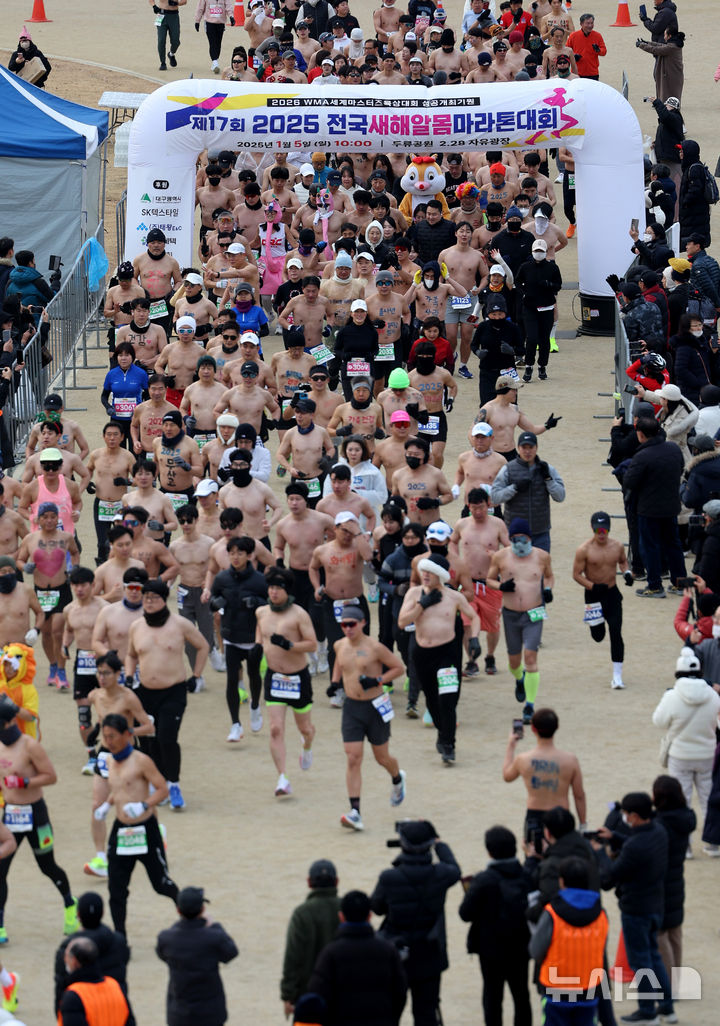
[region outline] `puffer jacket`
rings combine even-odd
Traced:
[[[221,632],[224,639],[237,644],[251,644],[255,642],[256,624],[255,609],[267,603],[267,585],[264,575],[250,566],[241,572],[230,568],[217,574],[212,586],[212,597],[223,599],[221,623]]]
[[[712,492],[720,492],[720,450],[701,453],[691,459],[686,469],[687,479],[681,486],[680,496],[683,503],[687,508],[700,511]]]
[[[699,413],[697,407],[684,396],[678,403],[677,407],[660,421],[666,434],[667,440],[676,444],[680,447],[685,463],[689,463],[691,456],[687,443],[687,436],[696,423]]]
[[[641,296],[628,302],[622,309],[623,321],[629,343],[645,339],[649,349],[664,354],[666,346],[666,338],[663,329],[661,312],[657,304],[646,302]]]
[[[697,232],[703,235],[705,248],[711,243],[710,225],[710,208],[704,196],[705,182],[704,168],[700,162],[700,150],[697,141],[687,139],[683,142],[682,175],[679,196],[679,209],[681,248],[685,249],[685,242],[690,234]]]
[[[677,32],[678,24],[676,10],[676,4],[671,0],[665,0],[656,8],[654,18],[645,17],[641,19],[644,26],[651,34],[652,42],[658,43],[663,41],[665,32],[668,28]]]
[[[664,693],[652,716],[653,724],[674,734],[668,753],[675,759],[696,760],[712,758],[716,746],[715,731],[720,710],[720,696],[704,679],[695,677],[681,677],[676,680],[675,685]]]
[[[666,830],[668,837],[668,861],[665,884],[664,916],[661,929],[668,930],[681,926],[684,918],[684,900],[685,896],[684,867],[690,835],[696,828],[697,822],[695,812],[686,806],[675,809],[661,810],[656,811],[656,819]]]

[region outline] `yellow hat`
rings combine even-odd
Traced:
[[[682,274],[690,272],[692,268],[692,265],[690,261],[684,258],[678,258],[674,257],[669,259],[668,264],[675,271]]]

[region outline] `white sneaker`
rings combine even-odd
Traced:
[[[282,335],[282,326],[278,323],[275,330],[275,334],[278,335]]]
[[[317,651],[317,673],[321,674],[329,671],[327,640],[320,644],[320,645]]]
[[[308,750],[302,749],[299,759],[300,768],[303,770],[307,770],[311,767],[313,760],[313,755],[312,750]]]
[[[219,74],[220,70],[219,65],[217,61],[213,61],[212,64],[212,72],[215,74]]]
[[[720,858],[720,847],[716,845],[707,845],[703,847],[703,853],[712,858]]]
[[[281,774],[276,785],[275,792],[275,796],[287,796],[293,793],[290,783],[284,774]]]
[[[330,699],[330,705],[335,708],[342,708],[344,703],[345,698],[345,694],[342,689],[335,692]]]
[[[361,831],[365,828],[359,813],[356,809],[352,809],[348,812],[343,814],[340,821],[342,826],[359,831]]]
[[[688,844],[688,846],[686,850],[685,858],[686,860],[690,860],[694,859],[692,848],[690,844]]]
[[[392,784],[391,791],[390,802],[391,806],[395,807],[400,805],[406,796],[406,775],[405,771],[401,769],[399,772],[401,779],[398,784]]]
[[[611,685],[611,689],[625,689],[625,685],[623,681],[613,678]]]
[[[209,660],[212,667],[215,671],[222,672],[226,671],[226,663],[224,654],[216,648],[213,648],[210,653]]]
[[[308,669],[312,677],[318,673],[318,656],[317,652],[313,652],[309,654],[309,664]]]
[[[256,709],[251,709],[250,714],[251,728],[252,732],[257,733],[262,729],[263,723],[263,718],[260,706]]]
[[[230,732],[226,739],[229,742],[238,742],[244,738],[244,731],[242,725],[236,722],[232,724]]]

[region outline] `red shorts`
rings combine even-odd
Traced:
[[[474,595],[470,603],[479,616],[481,631],[488,633],[499,633],[501,621],[502,595],[499,590],[489,588],[480,581],[473,581]]]
[[[182,390],[173,389],[168,387],[166,390],[166,400],[179,409],[184,395],[184,389]]]

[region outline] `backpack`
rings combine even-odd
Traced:
[[[714,177],[705,164],[701,163],[692,166],[700,166],[703,172],[704,190],[704,200],[710,205],[716,204],[720,198],[720,191],[717,183]]]

